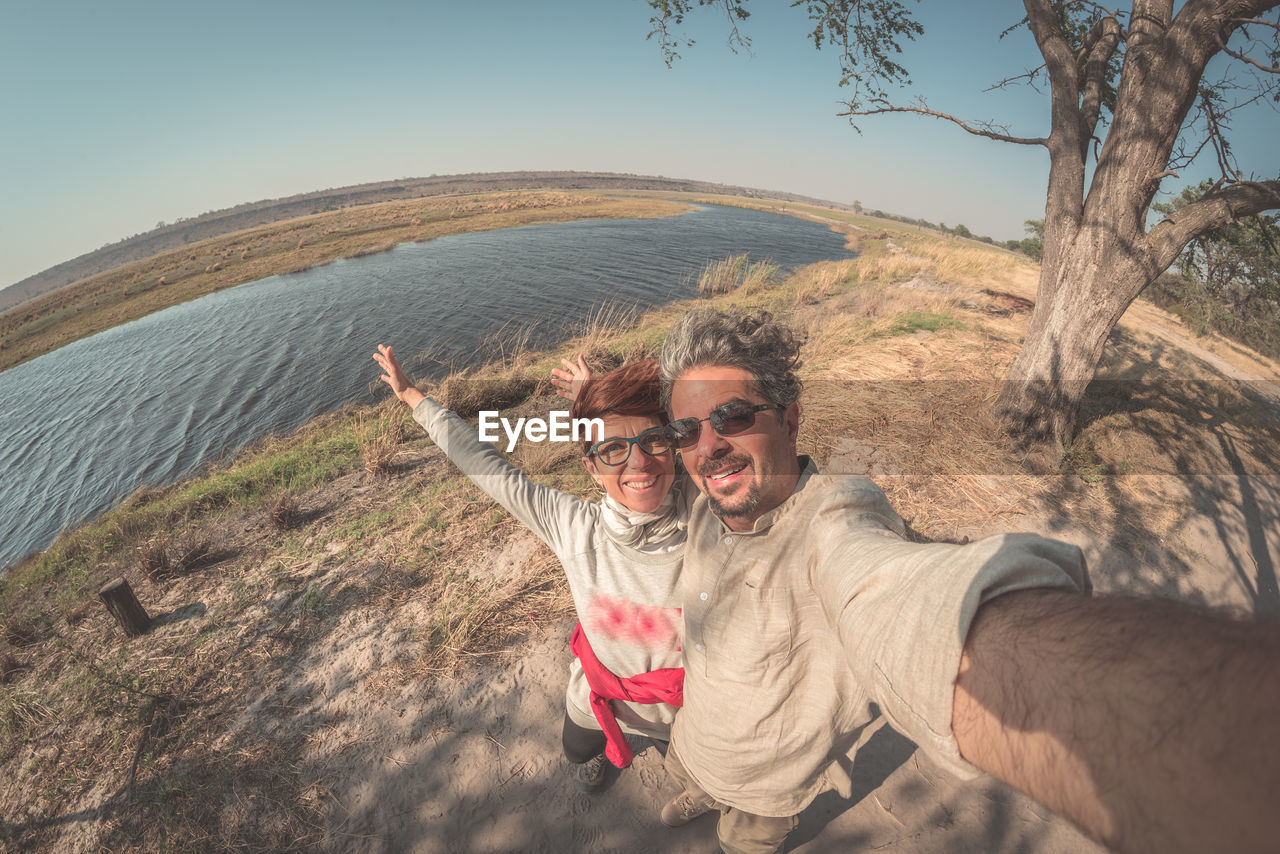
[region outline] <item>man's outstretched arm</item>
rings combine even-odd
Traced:
[[[1027,591],[1005,594],[983,605],[969,630],[954,694],[953,730],[964,758],[1067,818],[1105,844],[1121,852],[1275,852],[1280,844],[1280,625],[1234,620],[1175,602],[1119,597],[1087,597],[1053,591]]]

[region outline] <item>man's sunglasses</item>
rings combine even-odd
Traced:
[[[610,466],[620,466],[628,460],[633,446],[637,446],[649,456],[656,456],[672,450],[675,445],[674,438],[668,427],[663,426],[649,429],[632,438],[619,437],[606,439],[596,443],[587,451],[587,456],[594,456],[603,463]]]
[[[690,417],[671,422],[668,426],[677,447],[684,449],[693,447],[698,441],[701,430],[701,422],[709,421],[714,431],[721,436],[731,436],[745,432],[755,424],[757,413],[766,410],[779,410],[783,408],[770,404],[753,405],[740,401],[734,401],[723,405],[713,410],[707,417],[701,418]]]

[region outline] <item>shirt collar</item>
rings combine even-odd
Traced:
[[[775,521],[789,510],[799,499],[800,495],[812,477],[818,473],[817,468],[811,457],[807,455],[799,455],[797,459],[801,471],[800,476],[791,495],[783,502],[757,519],[751,530],[736,532],[730,531],[723,521],[717,517],[722,533],[736,533],[745,535],[763,532],[773,525]]]

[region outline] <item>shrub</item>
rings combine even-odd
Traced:
[[[506,375],[491,377],[478,377],[461,374],[454,374],[444,380],[439,388],[439,400],[442,405],[463,417],[472,417],[482,410],[500,410],[509,408],[527,399],[538,388],[538,379],[521,371],[517,371]]]
[[[371,475],[376,477],[388,475],[392,469],[392,463],[397,451],[405,436],[403,415],[396,411],[381,418],[371,427],[365,427],[361,450],[362,459],[366,471]]]
[[[211,546],[209,540],[194,536],[181,537],[172,540],[166,535],[161,535],[137,547],[139,567],[153,582],[183,575],[195,568],[211,556]]]
[[[295,527],[301,522],[303,515],[300,504],[293,493],[285,493],[278,497],[268,510],[268,516],[273,525],[279,529],[289,529]]]
[[[710,263],[704,268],[698,278],[698,295],[705,297],[726,294],[747,286],[766,285],[774,281],[780,268],[775,264],[765,261],[750,263],[747,254],[726,257],[722,260]]]
[[[16,657],[7,653],[0,656],[0,684],[6,684],[10,682],[18,671],[26,668],[27,666],[19,661]]]
[[[19,647],[31,644],[38,640],[42,633],[42,628],[36,620],[26,620],[11,616],[4,624],[3,629],[4,638],[14,647]]]

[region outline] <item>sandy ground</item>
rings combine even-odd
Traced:
[[[330,635],[329,649],[294,666],[295,680],[264,685],[226,735],[220,749],[231,749],[249,727],[284,737],[297,726],[313,732],[303,762],[326,803],[325,850],[363,852],[675,852],[715,851],[714,817],[705,817],[680,830],[667,828],[657,818],[662,805],[677,791],[668,779],[657,746],[637,741],[638,758],[607,792],[592,796],[578,792],[559,749],[570,623],[547,627],[518,654],[440,681],[426,694],[415,684],[390,691],[377,685],[378,666],[395,658],[413,614],[389,615],[370,610],[349,612]],[[857,757],[854,796],[846,801],[828,792],[806,810],[787,850],[814,852],[864,850],[1022,852],[1072,852],[1100,850],[1063,821],[989,777],[965,784],[929,766],[910,741],[882,728]]]
[[[348,611],[315,653],[285,669],[290,679],[265,681],[216,749],[230,750],[247,729],[284,738],[300,727],[309,733],[302,778],[312,780],[326,820],[322,850],[365,852],[706,852],[715,850],[713,816],[679,829],[668,829],[657,819],[662,804],[676,793],[654,745],[637,743],[638,758],[609,791],[594,796],[578,792],[558,748],[571,623],[543,626],[521,650],[438,681],[426,692],[416,683],[397,688],[379,681],[379,671],[405,649],[419,606],[410,603],[391,615],[370,609]],[[989,777],[963,783],[931,767],[912,743],[886,728],[877,733],[856,759],[854,796],[846,800],[828,792],[807,809],[786,850],[808,852],[875,851],[1090,852],[1103,850],[1050,812]],[[1063,517],[1028,514],[1020,527],[1077,542],[1086,550],[1098,589],[1146,592],[1264,612],[1280,606],[1263,581],[1280,560],[1280,482],[1255,478],[1184,484],[1166,477],[1164,487],[1201,506],[1167,550],[1135,556],[1129,544],[1099,542],[1094,532]],[[529,553],[533,538],[521,532],[507,544],[507,554]],[[1177,557],[1199,553],[1201,561]]]

